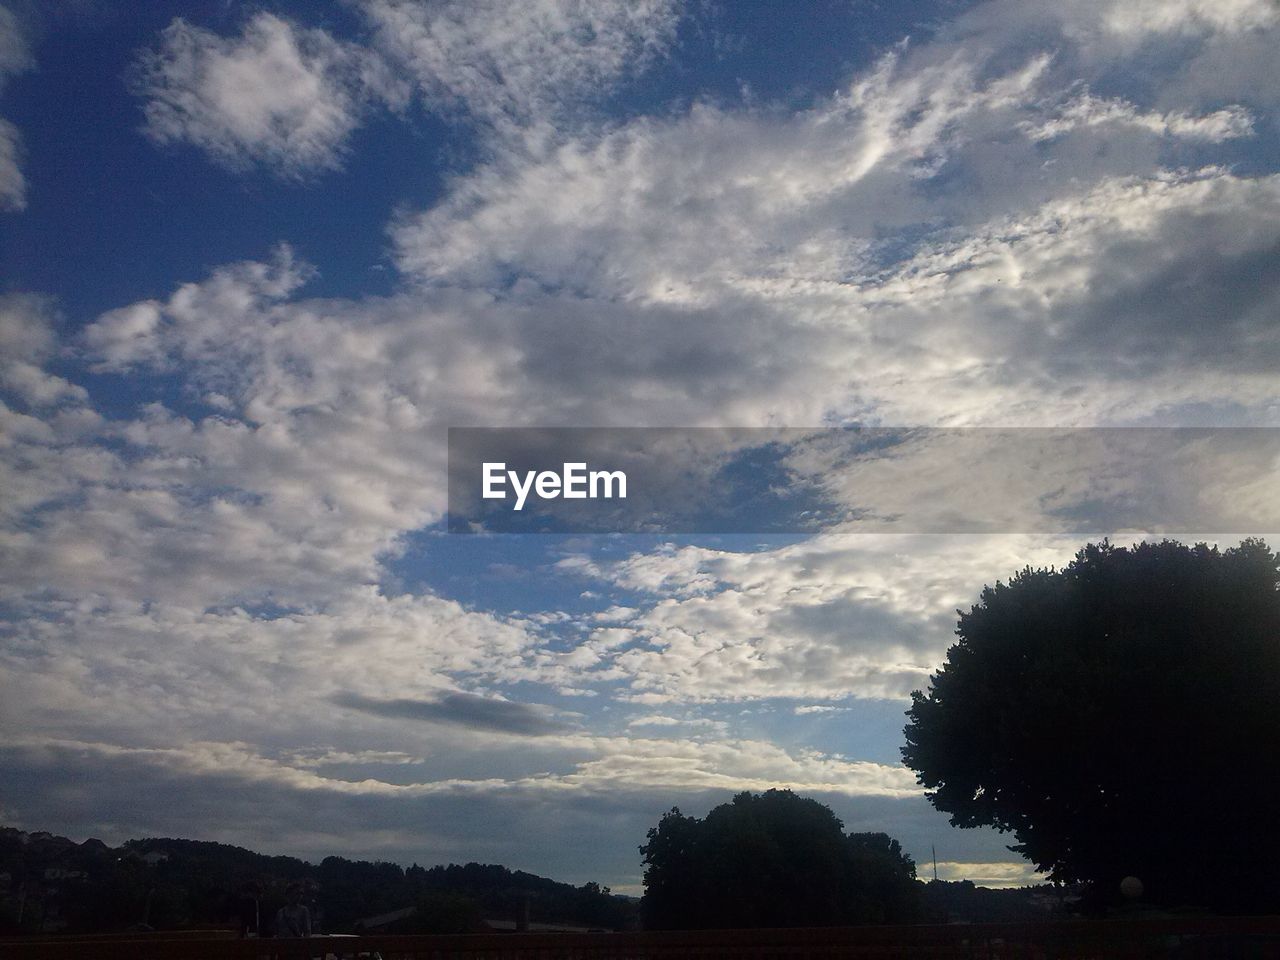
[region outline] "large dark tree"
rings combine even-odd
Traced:
[[[643,847],[645,892],[641,910],[648,929],[689,929],[814,926],[875,922],[903,922],[916,918],[918,895],[914,864],[902,851],[897,841],[879,833],[845,835],[842,823],[827,806],[787,791],[771,790],[761,795],[741,793],[730,802],[714,808],[702,821],[673,810],[648,832],[648,843]]]
[[[1169,541],[1126,548],[1088,544],[1063,571],[1025,569],[1006,583],[986,588],[969,613],[960,613],[958,637],[927,693],[914,693],[903,755],[936,806],[961,827],[991,825],[1014,834],[1018,851],[1060,880],[1089,882],[1111,891],[1125,875],[1140,878],[1150,901],[1252,910],[1277,908],[1280,887],[1280,578],[1277,557],[1258,539],[1224,551]]]

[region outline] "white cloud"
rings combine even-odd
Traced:
[[[51,298],[30,294],[16,294],[10,293],[0,299],[0,356],[10,359],[37,362],[47,359],[55,348],[56,340],[54,325],[53,304]]]
[[[260,162],[280,174],[295,177],[343,166],[347,141],[371,100],[402,103],[406,90],[378,58],[360,46],[339,41],[322,30],[304,28],[264,11],[247,20],[239,37],[225,38],[177,18],[162,32],[159,49],[148,52],[138,61],[134,92],[146,99],[146,134],[159,143],[188,142],[209,153],[216,160],[236,170]]]
[[[62,401],[81,402],[87,400],[88,394],[83,388],[44,370],[43,365],[55,350],[53,302],[47,298],[23,294],[0,294],[0,386],[33,407],[47,407]]]
[[[434,281],[488,282],[510,269],[543,281],[567,283],[599,295],[698,305],[745,273],[783,268],[796,256],[819,258],[814,267],[848,268],[838,260],[865,247],[865,238],[835,230],[832,221],[861,192],[900,191],[931,170],[956,146],[955,127],[965,118],[1005,108],[1028,97],[1047,60],[1041,56],[995,80],[979,81],[978,64],[956,59],[915,72],[902,70],[899,57],[889,56],[842,95],[816,109],[794,115],[723,110],[701,103],[674,121],[640,120],[598,137],[587,134],[563,144],[542,160],[487,166],[457,184],[450,198],[425,214],[403,220],[394,233],[401,269]]]
[[[607,664],[627,676],[627,696],[639,703],[710,702],[780,697],[832,701],[851,696],[898,699],[923,686],[953,640],[954,610],[972,603],[994,572],[1009,572],[1025,564],[1048,565],[1068,560],[1078,544],[1073,540],[1025,536],[965,536],[833,535],[775,549],[744,552],[690,546],[640,553],[598,571],[598,575],[628,588],[650,590],[654,600],[627,624],[641,642],[607,654]],[[835,708],[831,705],[797,706],[797,714]]]
[[[639,121],[604,137],[567,142],[552,158],[483,168],[426,217],[401,225],[402,248],[433,264],[437,283],[360,301],[300,299],[309,269],[283,247],[271,262],[232,264],[171,294],[106,313],[82,335],[87,358],[105,373],[178,373],[193,396],[218,396],[216,412],[183,414],[155,405],[119,423],[7,412],[14,425],[14,515],[40,507],[37,521],[5,530],[9,595],[167,604],[188,611],[270,603],[325,618],[344,608],[376,635],[394,602],[364,600],[407,533],[439,517],[443,504],[443,427],[471,423],[802,423],[853,415],[916,423],[1084,423],[1162,415],[1176,423],[1178,404],[1233,402],[1266,416],[1277,344],[1268,324],[1277,293],[1255,271],[1277,240],[1278,181],[1207,169],[1197,174],[1099,175],[1046,188],[1049,196],[985,196],[1008,207],[997,217],[958,205],[955,225],[931,231],[908,252],[882,256],[873,237],[875,203],[896,193],[900,217],[929,205],[914,193],[946,157],[964,157],[976,132],[1039,111],[1051,61],[1035,54],[991,78],[963,56],[916,68],[907,54],[885,60],[832,101],[795,117],[700,107],[673,121]],[[608,572],[621,587],[664,591],[671,597],[592,635],[572,650],[538,650],[498,667],[465,667],[493,680],[535,679],[562,690],[620,681],[642,702],[766,696],[900,696],[925,677],[950,626],[884,600],[836,569],[825,586],[792,571],[790,595],[745,577],[730,558],[680,551]],[[482,287],[508,261],[552,289],[522,282],[498,293]],[[24,366],[13,379],[35,401],[42,393]],[[508,624],[479,621],[499,634],[556,627]],[[1195,277],[1194,296],[1168,292],[1173,278]],[[950,599],[973,595],[976,573]],[[1025,136],[1013,135],[1014,150],[1034,149]],[[928,611],[950,609],[930,594]],[[437,609],[428,597],[414,618]],[[799,552],[776,559],[787,571]]]
[[[217,730],[222,737],[259,743],[282,742],[349,752],[369,749],[371,743],[415,755],[433,752],[442,741],[462,750],[465,743],[507,736],[481,724],[472,729],[443,717],[426,716],[420,721],[343,706],[350,702],[436,701],[463,693],[462,683],[481,694],[488,686],[522,680],[538,639],[522,623],[466,610],[455,602],[431,596],[388,598],[371,589],[332,598],[323,610],[279,616],[255,615],[238,608],[218,610],[126,602],[88,593],[75,600],[28,601],[25,619],[10,618],[0,659],[5,715],[21,729],[51,731],[96,730],[99,738],[154,747],[178,746]]]
[[[423,762],[423,758],[399,751],[371,750],[349,751],[327,750],[303,750],[287,755],[284,759],[292,765],[302,767],[330,767],[340,765],[399,766]]]
[[[1064,104],[1053,118],[1036,124],[1028,123],[1023,127],[1031,139],[1037,141],[1049,140],[1081,127],[1094,127],[1106,124],[1127,125],[1160,135],[1219,143],[1225,140],[1248,136],[1252,133],[1252,119],[1248,111],[1237,105],[1200,116],[1192,116],[1182,113],[1141,112],[1131,103],[1118,98],[1097,98],[1085,92]]]
[[[9,747],[37,750],[71,749],[106,757],[138,759],[194,775],[220,774],[302,790],[323,790],[346,794],[403,796],[468,795],[517,791],[526,794],[653,792],[665,790],[671,795],[712,790],[730,791],[784,789],[859,797],[912,798],[922,794],[912,773],[904,768],[838,758],[811,751],[792,754],[761,741],[706,741],[590,738],[568,744],[586,749],[592,757],[563,774],[543,774],[514,778],[490,777],[479,779],[453,778],[423,782],[391,782],[368,778],[356,781],[323,776],[311,761],[296,766],[264,755],[242,742],[191,742],[173,747],[127,747],[103,742],[19,737]]]
[[[977,885],[992,888],[1006,888],[1028,886],[1046,882],[1046,876],[1035,871],[1032,865],[1024,861],[975,862],[937,861],[937,871],[939,879],[946,881],[968,880]],[[921,876],[925,875],[927,867],[922,863],[917,865]]]
[[[618,82],[641,71],[672,42],[680,14],[675,0],[542,0],[514,5],[496,0],[447,0],[431,4],[419,0],[361,0],[361,7],[376,31],[375,43],[384,53],[411,72],[428,103],[447,112],[460,108],[476,118],[501,130],[543,128],[551,121],[563,121],[566,110],[600,98]]]
[[[1264,0],[1137,0],[1133,2],[1112,1],[1103,5],[1102,23],[1107,30],[1128,37],[1140,37],[1144,35],[1177,34],[1217,32],[1236,34],[1274,26],[1280,19],[1275,5]]]
[[[264,11],[250,17],[238,37],[224,37],[177,17],[161,34],[159,48],[145,53],[135,66],[134,90],[145,99],[146,133],[158,143],[190,142],[235,171],[258,163],[281,175],[296,178],[345,166],[350,136],[374,106],[405,107],[415,90],[428,108],[450,115],[461,110],[488,129],[527,149],[545,144],[576,107],[597,100],[616,84],[642,71],[672,43],[679,16],[674,0],[543,0],[530,4],[364,0],[359,5],[373,33],[370,45],[338,40],[323,29],[308,28]]]
[[[26,180],[21,169],[22,149],[22,136],[13,124],[0,116],[0,210],[23,210],[26,206]],[[16,16],[4,6],[0,6],[0,95],[10,76],[29,70],[35,65],[27,39]]]
[[[1114,534],[1196,530],[1266,530],[1280,528],[1280,507],[1255,494],[1267,488],[1280,446],[1254,431],[1178,432],[1136,429],[1013,430],[887,431],[878,437],[894,436],[894,442],[859,450],[855,434],[822,431],[790,447],[784,461],[796,485],[820,490],[824,500],[851,512],[848,519],[829,528],[832,532],[936,532],[941,533],[1110,531]]]
[[[205,740],[178,748],[123,746],[93,738],[25,737],[0,745],[0,760],[16,777],[12,811],[34,828],[58,823],[72,836],[97,835],[117,843],[131,836],[197,836],[316,860],[334,854],[421,862],[498,862],[576,883],[592,879],[610,884],[639,883],[637,845],[673,802],[698,815],[739,791],[787,785],[831,803],[851,831],[892,828],[917,851],[943,820],[931,812],[904,770],[787,751],[759,741],[732,741],[716,745],[667,740],[597,739],[563,745],[580,753],[583,759],[560,770],[511,775],[431,775],[457,751],[444,751],[421,771],[412,764],[362,768],[347,779],[245,743]],[[987,848],[967,836],[957,839],[955,852],[980,860]],[[41,784],[38,798],[27,785]]]
[[[16,127],[6,120],[0,117],[0,209],[21,210],[26,207],[26,182],[20,166],[21,154],[21,137]]]
[[[83,330],[82,339],[97,372],[123,372],[144,365],[166,368],[179,361],[199,361],[204,368],[201,375],[210,376],[207,365],[216,360],[233,370],[239,368],[239,360],[226,353],[242,333],[247,333],[273,305],[289,297],[313,276],[313,268],[297,260],[288,244],[278,246],[270,262],[243,262],[218,268],[205,282],[182,284],[165,304],[151,299],[106,312]]]
[[[660,714],[636,716],[627,722],[628,729],[634,729],[640,727],[679,727],[692,731],[710,731],[721,736],[727,735],[729,726],[726,722],[706,717],[693,717],[681,718]]]
[[[671,120],[638,120],[597,135],[585,132],[535,160],[511,153],[459,180],[446,201],[397,223],[394,234],[401,269],[435,285],[497,286],[514,276],[640,312],[661,304],[692,318],[681,332],[714,330],[721,356],[739,366],[738,383],[769,382],[772,388],[755,404],[737,404],[720,391],[714,361],[695,409],[719,412],[723,423],[814,422],[827,415],[903,423],[971,423],[1000,409],[1004,422],[1076,423],[1157,416],[1180,404],[1237,402],[1263,415],[1270,404],[1260,368],[1240,371],[1221,352],[1237,339],[1194,349],[1196,299],[1130,317],[1124,301],[1168,286],[1172,261],[1186,259],[1206,305],[1236,284],[1232,271],[1253,271],[1275,240],[1270,217],[1249,212],[1275,204],[1274,178],[1239,178],[1215,167],[1192,173],[1163,169],[1161,152],[1174,140],[1212,145],[1249,135],[1255,117],[1244,105],[1197,111],[1192,103],[1155,110],[1127,99],[1080,94],[1079,58],[1066,52],[1012,51],[956,42],[923,45],[885,58],[832,99],[801,113],[698,105]],[[1104,309],[1117,318],[1102,340],[1132,339],[1150,357],[1115,375],[1127,352],[1092,349]],[[1261,305],[1236,318],[1269,344]],[[800,362],[774,365],[762,355],[756,335]],[[910,229],[913,240],[899,245],[879,239],[896,228]],[[1236,223],[1246,226],[1221,252],[1205,236],[1229,237]],[[1123,281],[1115,266],[1121,248],[1131,277]],[[1255,289],[1266,302],[1273,294],[1266,279]],[[635,394],[667,397],[666,385]],[[1090,64],[1085,81],[1111,66]]]
[[[996,72],[985,57],[943,42],[887,56],[830,100],[801,113],[697,106],[682,116],[573,137],[542,158],[500,151],[427,214],[401,222],[397,235],[403,267],[434,282],[383,299],[310,301],[298,297],[311,271],[283,247],[270,262],[232,264],[169,295],[108,311],[82,335],[84,354],[99,372],[178,374],[191,396],[217,398],[214,412],[184,414],[153,405],[131,421],[98,423],[73,386],[39,373],[40,358],[19,358],[7,381],[31,403],[57,406],[48,417],[13,411],[15,510],[41,508],[37,524],[8,529],[11,595],[97,596],[217,609],[260,603],[325,612],[334,600],[377,583],[405,536],[443,511],[443,428],[470,423],[814,423],[847,416],[906,423],[1091,423],[1177,416],[1187,404],[1235,404],[1261,420],[1272,415],[1276,290],[1257,269],[1277,241],[1280,181],[1208,168],[1197,174],[1160,172],[1152,154],[1120,152],[1119,169],[1078,157],[1066,136],[1038,146],[1017,131],[1019,122],[1052,119],[1060,56],[1025,50]],[[668,590],[672,605],[643,611],[645,635],[670,643],[665,663],[638,646],[634,618],[570,651],[545,652],[521,669],[565,689],[583,689],[582,679],[644,678],[638,696],[687,695],[714,668],[716,697],[736,674],[754,691],[774,680],[796,695],[899,694],[930,665],[896,641],[813,682],[825,668],[824,640],[783,656],[735,646],[753,616],[754,591],[718,579],[726,566],[685,551],[614,574],[623,587]],[[212,84],[208,104],[226,107],[276,68],[302,85],[280,84],[283,152],[289,154],[292,92],[338,82],[360,59],[340,44],[261,13],[232,41],[177,22],[151,74]],[[969,172],[993,129],[1002,131],[992,179],[950,194],[940,178],[952,163]],[[604,14],[597,38],[665,31],[662,7]],[[876,236],[883,223],[915,223],[931,209],[949,216],[904,250],[886,251]],[[1080,137],[1159,139],[1150,123],[1081,123]],[[249,127],[222,124],[234,152],[255,156],[251,132],[276,106],[249,109]],[[996,182],[1031,156],[1062,169],[1049,178]],[[491,292],[485,286],[508,270],[533,280]],[[1099,109],[1139,120],[1150,112],[1108,102]],[[679,654],[712,653],[703,666],[677,665]],[[579,43],[587,34],[568,26],[553,42]],[[425,16],[418,8],[389,5],[382,15]],[[824,636],[816,623],[795,624],[802,635]],[[1175,291],[1191,276],[1193,295]]]
[[[16,16],[6,7],[0,5],[0,90],[8,76],[30,69],[34,64],[28,42]]]
[[[840,707],[833,705],[812,704],[808,705],[802,705],[794,707],[794,713],[801,716],[806,715],[847,712],[848,708]]]
[[[1152,416],[1180,403],[1235,401],[1265,410],[1271,401],[1261,358],[1275,347],[1264,321],[1275,291],[1256,267],[1275,241],[1276,178],[1240,179],[1213,168],[1196,175],[1109,178],[1027,209],[934,234],[906,258],[885,266],[847,211],[856,197],[839,197],[807,209],[802,201],[776,215],[708,184],[690,187],[689,204],[697,196],[699,217],[671,217],[672,199],[646,196],[645,182],[676,191],[688,160],[648,139],[635,160],[611,165],[604,149],[589,167],[566,164],[528,170],[529,183],[454,222],[443,207],[399,233],[406,266],[422,265],[433,277],[466,271],[453,282],[486,282],[501,270],[520,269],[544,285],[568,281],[641,317],[662,306],[691,318],[681,332],[685,354],[701,345],[689,335],[716,334],[716,355],[708,359],[690,412],[723,423],[813,423],[828,415],[895,423],[1036,423],[1060,425]],[[1231,303],[1242,337],[1222,339],[1200,320],[1214,304]],[[703,154],[722,125],[717,117],[705,137],[677,130],[680,142]],[[1193,298],[1168,297],[1177,274],[1197,276]],[[1258,277],[1247,300],[1230,297],[1238,273]],[[573,198],[562,215],[545,197]],[[637,395],[671,396],[666,384]],[[726,362],[739,371],[730,381],[720,379]],[[748,386],[762,380],[772,385],[764,394]],[[867,187],[867,203],[882,185]]]

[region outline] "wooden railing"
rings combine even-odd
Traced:
[[[302,960],[308,958],[407,960],[715,960],[862,960],[866,958],[961,958],[968,960],[1093,960],[1165,958],[1184,960],[1280,960],[1280,917],[1157,920],[1071,921],[1028,923],[706,931],[666,931],[594,934],[547,933],[440,936],[379,936],[262,940],[194,939],[155,933],[145,938],[0,940],[0,960]]]

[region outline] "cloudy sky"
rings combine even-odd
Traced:
[[[0,31],[0,822],[76,837],[190,836],[314,858],[335,854],[427,863],[480,860],[639,894],[639,843],[671,805],[698,816],[737,791],[787,786],[831,804],[850,829],[890,831],[923,864],[936,843],[941,875],[1006,884],[1028,875],[997,833],[953,830],[928,804],[898,756],[907,698],[942,661],[959,608],[1020,567],[1064,562],[1082,542],[1028,522],[1005,532],[692,537],[445,534],[446,429],[463,426],[1280,427],[1280,351],[1280,11],[1271,0],[1000,0],[906,4],[827,0],[783,6],[710,0],[611,0],[106,3],[4,0]],[[1206,523],[1186,534],[1278,530],[1276,477],[1246,446],[1209,475],[1187,468]],[[1074,512],[1161,483],[1137,456],[1068,487]],[[1096,532],[1140,536],[1160,519],[1100,511]],[[904,469],[896,508],[939,494]],[[793,457],[796,474],[827,477],[820,449]],[[955,470],[962,501],[987,489],[972,469]]]

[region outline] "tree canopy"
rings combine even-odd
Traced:
[[[785,790],[771,790],[761,795],[741,793],[700,820],[672,808],[648,834],[648,843],[641,847],[645,865],[642,910],[646,929],[670,929],[813,926],[874,922],[903,922],[915,919],[918,899],[914,865],[895,840],[882,833],[844,834],[842,823],[828,806]]]
[[[327,932],[354,932],[359,920],[413,906],[416,911],[397,925],[398,932],[465,932],[478,928],[480,918],[516,920],[528,904],[534,920],[613,929],[634,925],[635,903],[593,883],[576,886],[497,865],[473,864],[424,867],[326,857],[318,866],[290,857],[264,855],[221,843],[173,838],[134,839],[115,849],[93,839],[81,844],[45,832],[28,833],[0,825],[0,934],[35,933],[59,928],[73,933],[120,931],[143,920],[157,929],[221,926],[235,916],[237,896],[249,882],[256,886],[265,933],[290,884],[301,884],[315,924]],[[60,880],[46,877],[51,869],[68,875]],[[20,923],[16,892],[24,889]]]
[[[1280,773],[1280,559],[1259,539],[1226,550],[1167,541],[1125,548],[1089,543],[1064,570],[1028,568],[982,592],[979,602],[959,617],[956,642],[925,693],[914,693],[903,754],[935,806],[960,827],[991,825],[1014,834],[1018,850],[1057,880],[1089,882],[1113,890],[1124,876],[1138,876],[1152,902],[1256,909],[1276,904],[1280,826],[1275,813]]]

